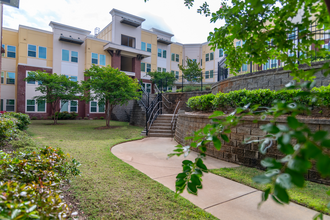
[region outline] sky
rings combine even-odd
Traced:
[[[114,8],[147,19],[142,23],[142,28],[146,29],[155,28],[174,34],[172,41],[182,43],[203,43],[207,41],[207,36],[215,27],[219,27],[223,25],[223,20],[216,23],[210,23],[210,17],[206,17],[197,13],[197,8],[203,4],[204,0],[195,0],[195,4],[193,8],[189,9],[184,6],[184,0],[150,0],[145,3],[144,0],[20,0],[20,8],[18,9],[5,5],[3,12],[3,26],[17,30],[19,25],[23,25],[51,31],[51,27],[49,26],[50,20],[83,29],[90,30],[93,35],[95,27],[99,27],[102,30],[105,26],[111,22],[111,15],[108,13]],[[207,0],[210,6],[211,12],[218,10],[220,6],[220,0]]]

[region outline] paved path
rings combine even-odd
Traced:
[[[261,199],[261,192],[255,189],[213,174],[206,174],[203,178],[203,189],[199,190],[198,197],[185,192],[181,195],[196,205],[222,220],[307,220],[311,220],[316,213],[315,211],[293,203],[289,205],[283,206],[277,204],[270,199],[262,205],[261,209],[257,210],[257,205]],[[175,178],[178,173],[182,171],[181,164],[184,157],[173,157],[167,160],[167,154],[171,153],[177,143],[170,138],[146,138],[141,140],[120,144],[112,148],[112,153],[125,162],[149,176],[151,178],[161,183],[175,192]],[[206,158],[205,163],[209,169],[227,167],[236,167],[238,165],[208,157]],[[192,160],[196,157],[196,153],[192,152],[186,159]],[[329,215],[324,218],[330,220]]]

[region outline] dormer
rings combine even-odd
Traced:
[[[117,17],[119,19],[120,23],[124,24],[129,25],[136,28],[140,26],[141,26],[142,22],[143,22],[146,20],[142,18],[134,15],[130,14],[127,13],[116,9],[112,9],[110,12],[111,16],[112,14],[112,18],[113,22]]]

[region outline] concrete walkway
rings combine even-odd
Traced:
[[[311,220],[316,213],[315,211],[293,203],[289,205],[283,206],[277,204],[270,199],[261,206],[261,210],[256,208],[261,199],[261,192],[255,189],[213,174],[206,174],[203,178],[203,189],[199,190],[198,197],[185,192],[181,195],[196,205],[222,220],[288,220]],[[141,140],[120,144],[112,148],[112,153],[125,162],[149,176],[151,178],[161,183],[175,192],[175,185],[176,175],[182,171],[181,163],[185,157],[173,157],[167,160],[167,154],[171,153],[177,144],[177,143],[170,138],[146,138]],[[238,165],[208,157],[205,161],[205,163],[209,169],[228,167],[236,167]],[[194,160],[197,154],[193,152],[185,159]],[[323,219],[330,219],[329,215]]]

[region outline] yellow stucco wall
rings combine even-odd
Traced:
[[[103,29],[97,36],[97,38],[109,41],[112,41],[112,25],[111,23]]]
[[[157,71],[157,35],[152,33],[148,32],[142,30],[141,33],[141,41],[147,43],[148,43],[152,45],[151,56],[151,71]]]
[[[182,64],[183,54],[183,46],[178,44],[172,43],[170,47],[171,49],[169,56],[170,56],[171,62],[171,67],[173,62],[174,63],[182,65],[183,63]],[[179,54],[179,62],[173,61],[172,60],[171,55],[172,57],[172,53],[177,54]],[[182,72],[180,69],[179,71],[179,75],[181,78],[182,74]]]
[[[27,64],[28,52],[28,44],[45,47],[47,48],[47,54],[46,59],[47,63],[47,67],[53,67],[53,34],[35,30],[28,29],[20,26],[19,31],[19,42],[18,63],[20,63]],[[35,58],[38,59],[38,56]]]
[[[86,51],[85,56],[86,56],[85,69],[89,69],[92,65],[91,60],[91,54],[94,53],[106,55],[106,65],[111,65],[111,58],[110,54],[106,51],[103,50],[104,46],[106,43],[101,41],[90,39],[86,39],[85,43],[86,47]]]

